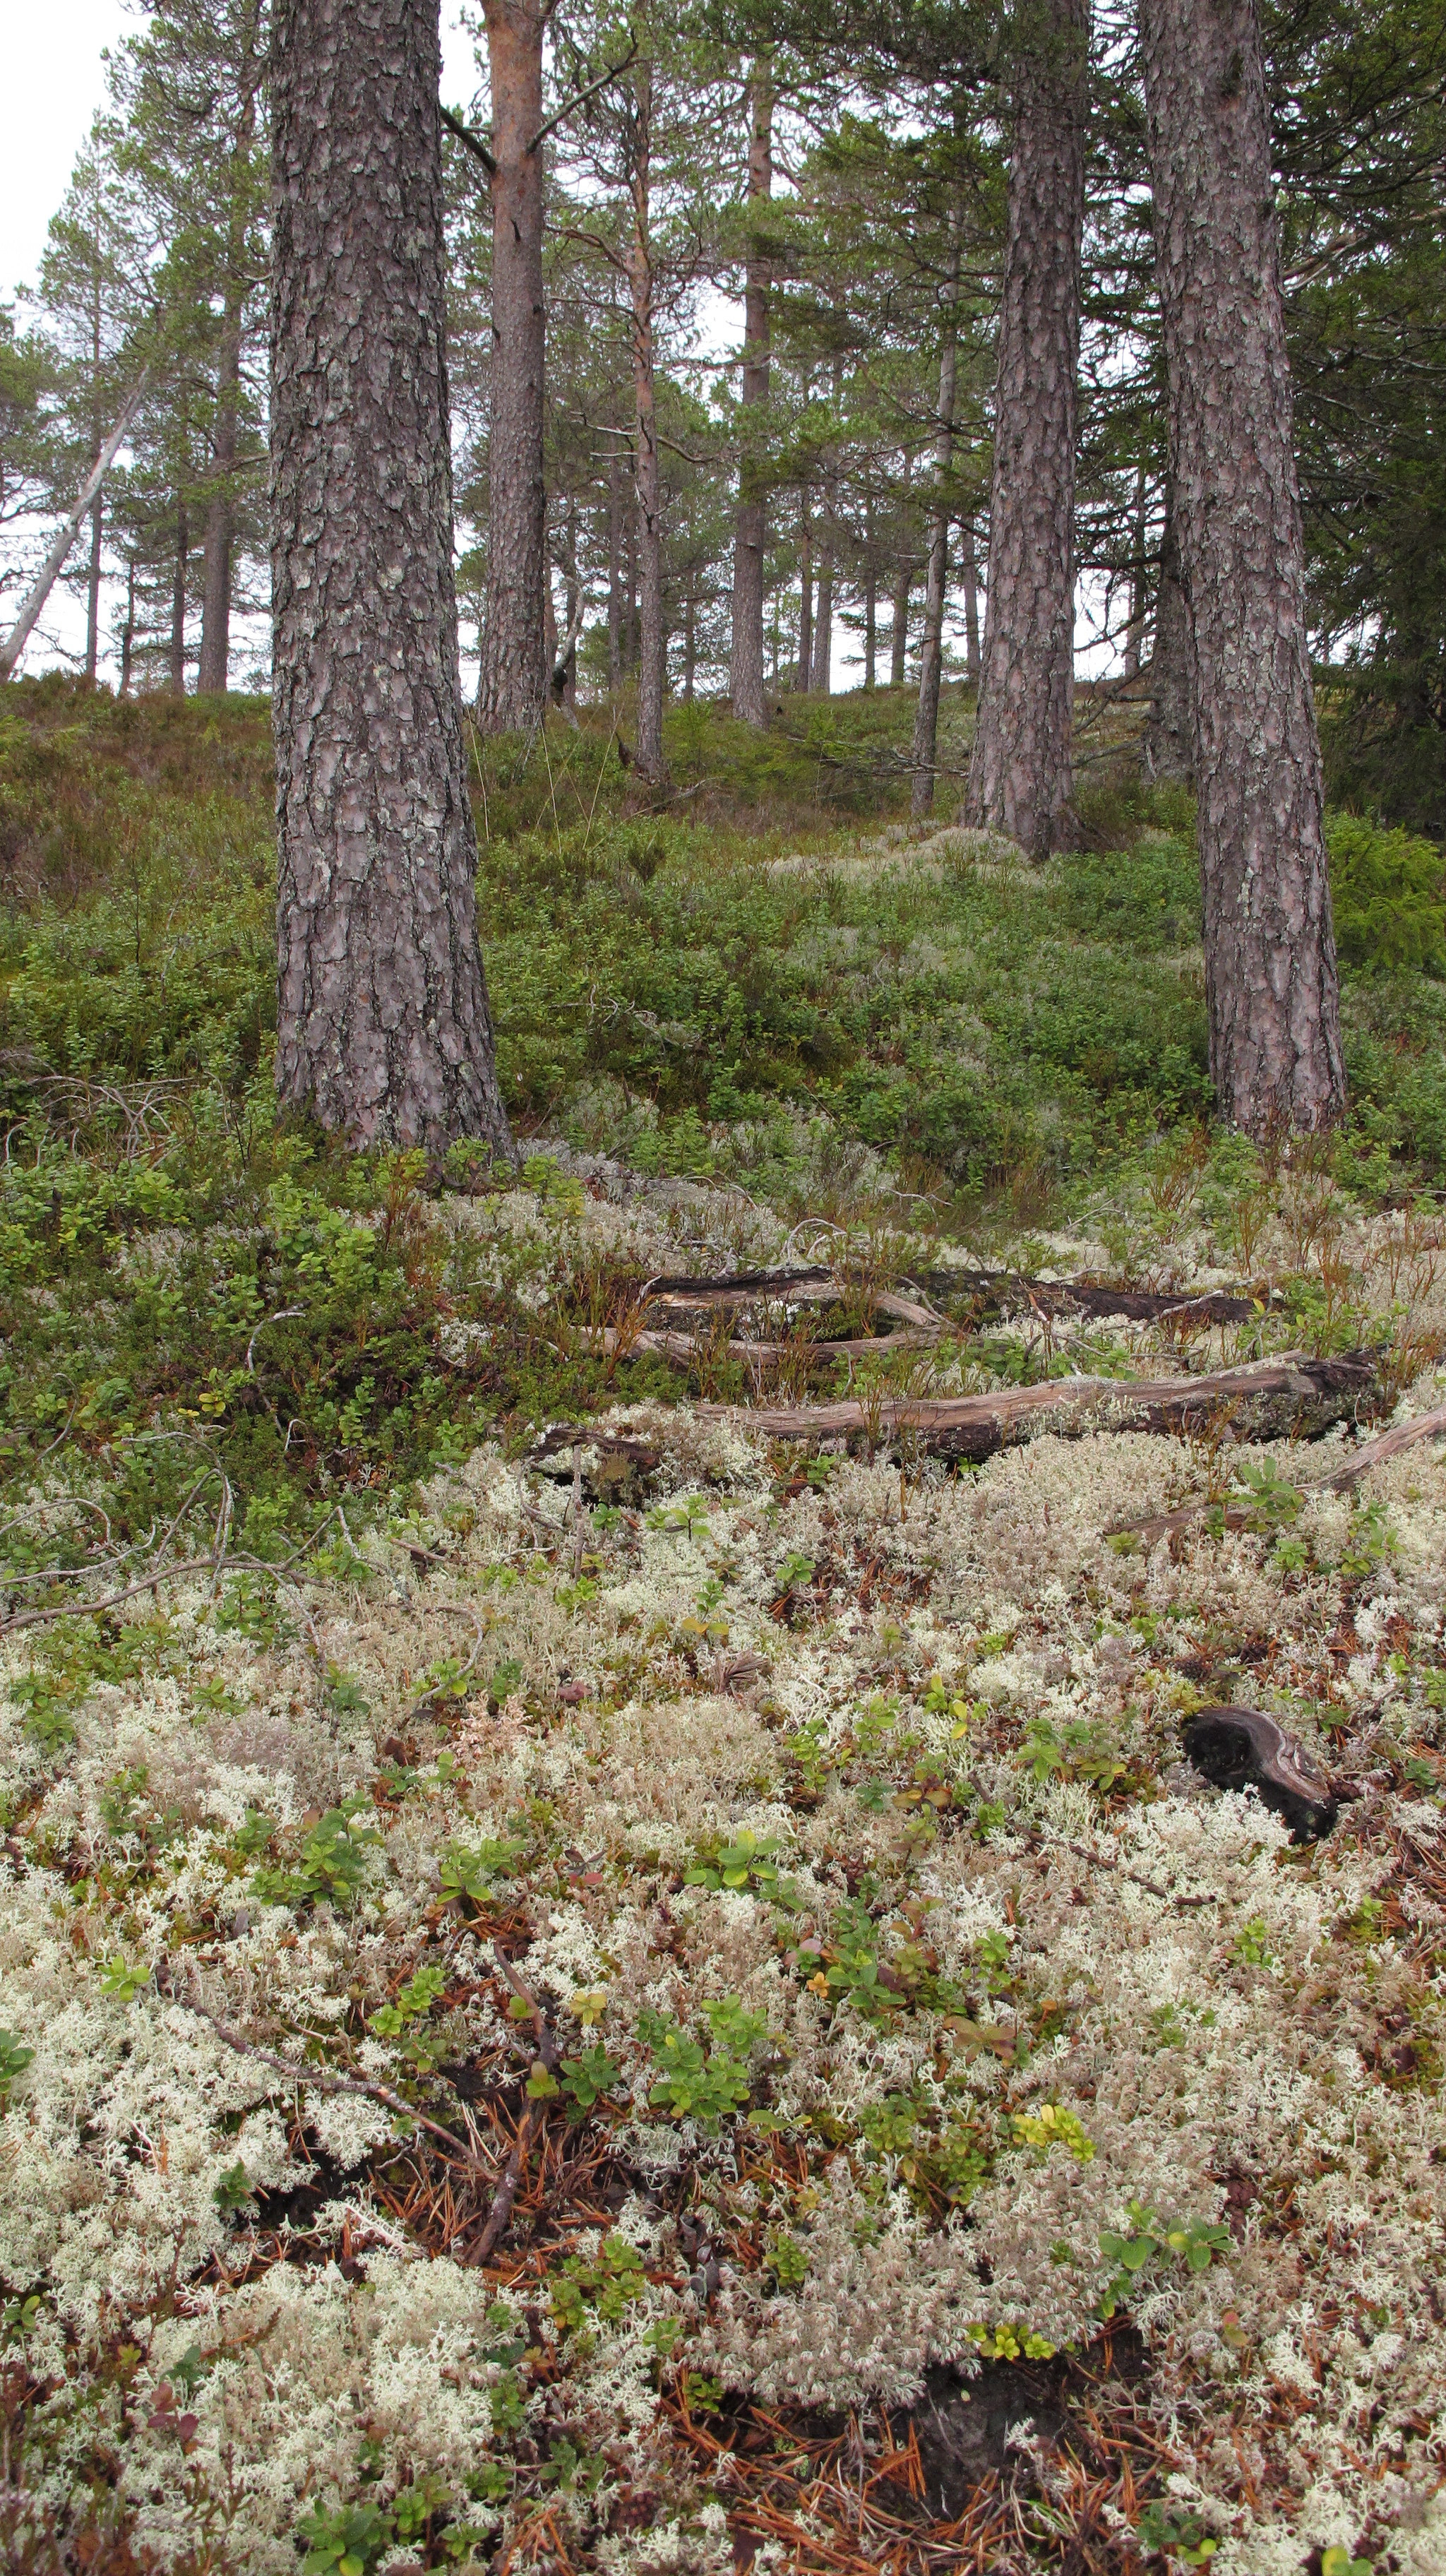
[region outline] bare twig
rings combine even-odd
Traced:
[[[475,2151],[451,2131],[417,2109],[393,2089],[371,2078],[330,2073],[287,2058],[247,2039],[200,2000],[199,1996],[168,1982],[161,1990],[167,1998],[205,2019],[225,2044],[238,2054],[271,2068],[289,2079],[323,2093],[356,2095],[370,2098],[437,2138],[464,2164],[487,2172]]]
[[[1425,1438],[1446,1436],[1446,1404],[1395,1426],[1359,1447],[1344,1463],[1323,1476],[1309,1479],[1302,1489],[1305,1493],[1347,1491],[1372,1469]],[[1223,1504],[1219,1496],[1205,1495],[1165,1513],[1111,1524],[1106,1535],[1135,1535],[1149,1543],[1187,1527],[1192,1521],[1213,1509],[1222,1509],[1227,1527],[1248,1527],[1255,1505],[1247,1498],[1235,1504]]]
[[[543,2099],[530,2097],[519,2123],[514,2145],[479,2241],[464,2259],[474,2268],[485,2264],[506,2232],[531,2147],[546,2115]],[[560,2062],[560,2054],[546,2017],[499,1944],[494,1944],[494,1953],[505,1982],[530,2011],[538,2046],[529,2074],[539,2066],[554,2075]]]

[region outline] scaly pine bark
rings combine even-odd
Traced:
[[[274,32],[274,261],[272,367],[274,715],[279,843],[277,1087],[281,1101],[357,1144],[398,1141],[438,1148],[465,1134],[508,1147],[474,910],[475,848],[461,733],[446,367],[437,0],[279,0]]]
[[[1345,1100],[1337,976],[1322,816],[1322,783],[1305,620],[1303,553],[1258,0],[1140,0],[1158,270],[1169,393],[1172,493],[1193,702],[1211,1076],[1222,1116],[1250,1133],[1326,1127],[1343,1117]]]

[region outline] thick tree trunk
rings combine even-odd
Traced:
[[[438,0],[279,0],[274,37],[272,440],[273,697],[279,838],[277,1087],[282,1102],[357,1144],[401,1141],[439,1149],[463,1135],[509,1150],[476,926],[474,832],[466,789],[454,596],[440,131]]]
[[[622,586],[623,490],[622,459],[615,446],[609,456],[608,509],[608,673],[610,691],[617,691],[622,679],[625,617]]]
[[[543,630],[545,587],[543,197],[543,164],[535,142],[542,124],[542,52],[547,0],[485,0],[493,114],[491,195],[493,222],[492,335],[490,369],[488,590],[478,703],[479,723],[490,733],[530,729],[541,721],[548,676]]]
[[[1338,985],[1322,819],[1322,785],[1305,622],[1303,546],[1271,173],[1269,125],[1257,0],[1142,0],[1141,16],[1157,257],[1167,370],[1175,515],[1193,684],[1211,1072],[1222,1116],[1257,1137],[1273,1127],[1320,1130],[1345,1114]]]
[[[636,460],[634,456],[625,499],[624,522],[626,589],[624,668],[629,675],[637,671],[639,661],[638,538],[636,495]]]
[[[745,275],[745,333],[741,393],[741,444],[733,574],[730,692],[733,716],[758,727],[764,723],[764,608],[767,465],[761,450],[769,389],[771,329],[770,306],[771,275],[764,212],[772,193],[772,67],[765,53],[754,60],[749,88],[750,134],[747,190],[750,226]]]
[[[169,690],[174,697],[185,697],[186,659],[185,626],[187,602],[189,547],[189,523],[185,501],[180,500],[177,510],[176,552],[173,582],[169,661]]]
[[[877,656],[877,584],[875,570],[871,559],[865,571],[863,596],[864,604],[863,655],[864,663],[864,688],[872,692],[876,686]]]
[[[989,573],[978,714],[966,809],[970,822],[998,827],[1019,841],[1032,857],[1043,858],[1067,837],[1072,786],[1075,465],[1089,0],[1039,0],[1022,32],[1009,177],[990,515]]]
[[[1149,778],[1188,782],[1193,778],[1194,748],[1190,643],[1175,527],[1172,483],[1168,475],[1150,670],[1151,698],[1142,747],[1143,765]]]
[[[937,422],[919,691],[912,749],[911,814],[919,820],[933,809],[938,713],[942,671],[942,633],[947,585],[947,564],[957,359],[958,303],[963,231],[962,208],[957,199],[951,211],[948,262],[944,286]]]
[[[632,73],[636,140],[632,172],[633,228],[629,254],[636,431],[635,481],[638,525],[640,641],[636,763],[644,777],[659,781],[664,775],[662,727],[666,658],[664,614],[661,494],[655,401],[653,253],[651,235],[650,156],[652,100],[651,65],[644,60]]]
[[[809,692],[812,671],[813,605],[813,572],[812,529],[806,490],[800,497],[800,534],[799,538],[800,594],[799,642],[796,686],[800,694]]]
[[[85,675],[88,682],[94,684],[98,671],[99,629],[99,613],[102,567],[103,533],[103,495],[98,491],[91,507],[91,538],[87,588],[87,633]]]

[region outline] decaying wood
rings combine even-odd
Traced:
[[[1202,1775],[1218,1787],[1236,1789],[1254,1785],[1265,1804],[1285,1818],[1296,1841],[1315,1840],[1329,1831],[1339,1812],[1330,1785],[1302,1747],[1271,1715],[1243,1706],[1233,1705],[1204,1708],[1192,1718],[1184,1736],[1187,1755]]]
[[[1360,1446],[1339,1466],[1322,1476],[1310,1478],[1303,1488],[1306,1493],[1347,1491],[1372,1469],[1425,1438],[1446,1436],[1446,1406],[1441,1406],[1395,1426]],[[1148,1544],[1185,1528],[1212,1509],[1221,1509],[1226,1528],[1250,1527],[1259,1506],[1250,1501],[1225,1502],[1217,1495],[1205,1494],[1167,1512],[1112,1524],[1106,1535],[1135,1534]]]
[[[756,1305],[825,1306],[862,1299],[873,1311],[937,1336],[949,1330],[947,1320],[927,1305],[892,1291],[874,1291],[827,1268],[815,1267],[726,1274],[710,1278],[660,1277],[647,1282],[640,1301],[646,1307],[658,1306],[666,1313],[724,1310]]]
[[[1160,1432],[1224,1430],[1252,1439],[1311,1435],[1351,1412],[1376,1384],[1374,1362],[1363,1353],[1323,1361],[1294,1352],[1274,1360],[1202,1375],[1143,1380],[1072,1377],[1032,1386],[950,1398],[913,1398],[880,1393],[876,1401],[746,1409],[706,1403],[693,1408],[702,1418],[730,1418],[775,1440],[866,1437],[874,1448],[896,1448],[904,1438],[933,1454],[979,1461],[1043,1428],[1067,1435],[1080,1432],[1101,1414],[1111,1417],[1108,1428]]]
[[[1009,1271],[931,1271],[920,1282],[931,1296],[955,1298],[970,1296],[980,1314],[1033,1313],[1050,1319],[1076,1317],[1095,1321],[1118,1317],[1134,1321],[1180,1320],[1215,1325],[1252,1320],[1267,1301],[1244,1290],[1215,1290],[1192,1296],[1134,1289],[1108,1283],[1044,1280]]]

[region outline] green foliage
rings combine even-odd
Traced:
[[[452,1840],[445,1845],[438,1862],[443,1901],[454,1901],[464,1896],[480,1906],[490,1902],[499,1882],[507,1878],[527,1848],[524,1839],[511,1837],[500,1839],[481,1839],[474,1845],[464,1845]]]
[[[1085,2132],[1077,2116],[1064,2107],[1053,2103],[1045,2103],[1037,2114],[1015,2114],[1012,2124],[1016,2140],[1046,2154],[1056,2144],[1064,2146],[1076,2161],[1082,2164],[1093,2160],[1096,2148]]]
[[[1328,823],[1333,917],[1339,956],[1347,964],[1378,969],[1411,969],[1438,978],[1446,976],[1446,860],[1438,847],[1400,828],[1387,829],[1354,815],[1333,814]]]
[[[731,1841],[705,1845],[698,1860],[684,1872],[684,1885],[698,1885],[716,1893],[720,1889],[752,1890],[774,1903],[786,1905],[792,1901],[788,1882],[779,1877],[776,1855],[781,1847],[777,1836],[758,1836],[746,1828]]]
[[[16,2034],[7,2029],[0,2028],[0,2115],[8,2108],[11,2088],[33,2059],[35,2050],[19,2040]]]
[[[297,2540],[306,2546],[301,2576],[369,2576],[393,2539],[391,2516],[368,2504],[345,2506],[331,2511],[318,2504],[300,2518],[295,2526]]]
[[[1219,2545],[1208,2533],[1197,2516],[1180,2508],[1169,2508],[1156,2499],[1146,2507],[1135,2527],[1135,2540],[1142,2554],[1170,2557],[1186,2567],[1207,2565]]]
[[[661,2071],[649,2098],[676,2117],[695,2117],[707,2130],[715,2130],[722,2119],[743,2107],[752,2085],[749,2057],[769,2036],[766,2018],[748,2011],[736,1998],[726,1997],[703,2006],[715,2044],[710,2049],[680,2025],[648,2007],[638,2016],[638,2038],[654,2057]]]
[[[234,2164],[222,2172],[214,2188],[213,2197],[218,2208],[226,2215],[232,2215],[245,2206],[254,2196],[254,2187],[243,2160],[238,2158]]]
[[[568,2258],[550,2284],[552,2306],[561,2326],[570,2333],[583,2329],[591,2315],[607,2323],[618,2324],[629,2305],[645,2295],[647,2283],[642,2257],[629,2241],[615,2234],[606,2237],[595,2259],[577,2255]]]
[[[1128,2207],[1130,2234],[1101,2230],[1100,2243],[1105,2262],[1116,2267],[1101,2297],[1098,2313],[1107,2322],[1152,2266],[1171,2259],[1183,2264],[1192,2275],[1206,2271],[1216,2256],[1230,2251],[1231,2236],[1226,2226],[1191,2219],[1166,2221],[1135,2200]]]
[[[262,1869],[256,1873],[252,1886],[260,1902],[298,1907],[325,1900],[344,1911],[350,1908],[366,1876],[368,1848],[380,1844],[381,1836],[374,1828],[357,1823],[359,1815],[370,1812],[370,1802],[359,1794],[326,1811],[305,1836],[294,1869]]]

